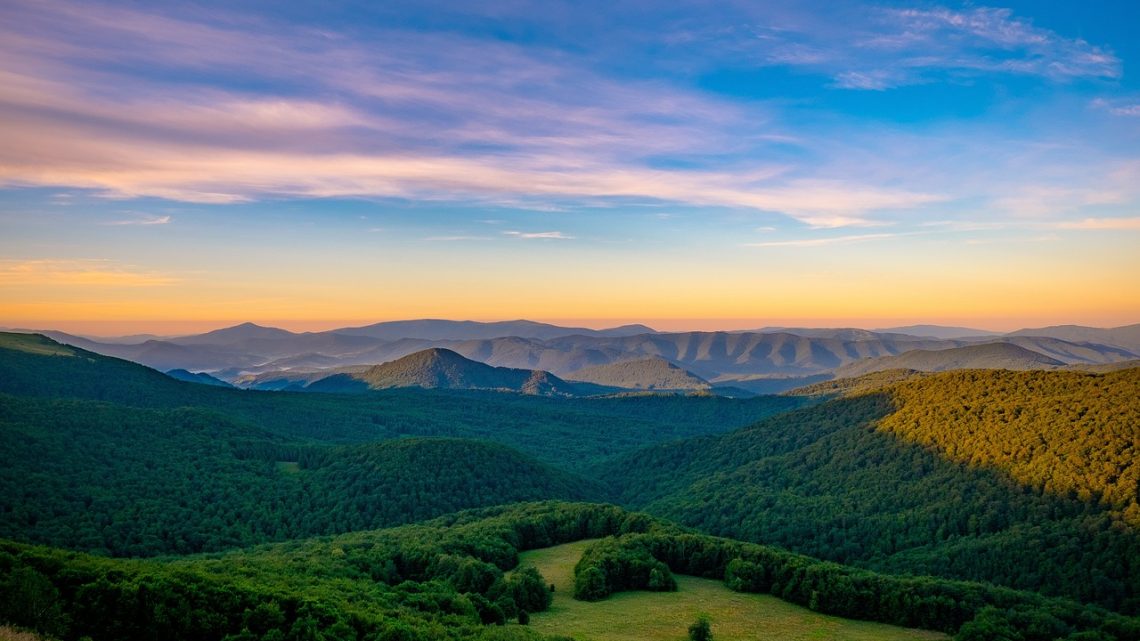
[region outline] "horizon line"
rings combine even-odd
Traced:
[[[153,319],[0,321],[0,327],[5,331],[56,331],[91,338],[118,338],[135,335],[152,335],[163,338],[193,335],[249,324],[298,333],[318,333],[385,323],[431,321],[488,323],[519,322],[535,322],[563,327],[597,330],[612,329],[628,325],[644,325],[654,332],[679,333],[690,331],[715,332],[778,331],[782,329],[857,329],[869,331],[885,331],[916,326],[961,328],[990,333],[1006,333],[1019,330],[1071,325],[1104,329],[1112,329],[1140,323],[1130,322],[1097,323],[1093,321],[1044,319],[989,319],[971,318],[938,320],[895,318],[704,318],[700,317],[636,319],[630,318],[450,318],[438,316],[379,319],[267,319],[247,320],[225,319],[194,320],[186,319]]]

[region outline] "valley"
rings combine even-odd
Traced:
[[[0,0],[0,641],[1140,641],[1140,2],[765,0],[718,2],[491,2]]]
[[[57,604],[34,621],[9,613],[6,620],[70,640],[71,630],[104,630],[102,638],[131,639],[135,633],[87,613],[93,593],[63,576],[108,577],[179,594],[191,588],[208,600],[240,584],[247,603],[214,623],[229,641],[274,637],[248,617],[257,603],[279,610],[285,632],[309,616],[327,639],[381,639],[398,619],[410,638],[532,638],[544,634],[607,640],[615,621],[639,612],[638,638],[673,638],[701,611],[714,616],[714,630],[733,638],[757,628],[779,630],[788,638],[977,638],[977,630],[1047,628],[1058,638],[1136,639],[1140,631],[1140,523],[1137,518],[1140,370],[1122,365],[1097,373],[1048,364],[1046,369],[890,369],[819,383],[788,394],[732,398],[676,384],[699,379],[665,359],[601,366],[583,382],[484,365],[440,347],[344,376],[345,387],[300,391],[239,390],[199,376],[173,376],[36,335],[0,333],[0,538],[10,540],[0,562],[19,583],[0,583],[0,592]],[[503,588],[520,559],[540,565],[543,586],[555,582],[554,609],[531,605],[530,626],[479,627],[517,616],[521,596]],[[150,613],[140,629],[166,629],[167,638],[199,638],[149,606],[129,605]],[[595,562],[605,578],[598,602],[575,601],[583,572]],[[356,569],[302,569],[331,540],[333,555]],[[679,590],[656,593],[645,578],[653,567]],[[613,383],[647,374],[655,383],[624,391]],[[301,594],[326,594],[320,612],[295,600]],[[526,382],[551,381],[566,388],[537,393]],[[387,603],[384,611],[360,609],[359,599]],[[503,536],[515,553],[479,539]],[[992,343],[1003,357],[1024,348]],[[463,553],[499,568],[467,565]],[[562,391],[592,384],[586,394]],[[421,612],[427,594],[437,604]]]

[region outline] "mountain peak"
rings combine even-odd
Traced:
[[[331,385],[344,385],[346,390],[363,384],[372,390],[402,387],[414,387],[448,389],[476,389],[505,390],[544,395],[572,393],[572,386],[548,372],[536,370],[495,367],[469,359],[449,349],[434,347],[418,351],[393,361],[374,366],[358,374],[342,375],[336,380],[316,381],[309,387],[314,390],[324,389]]]

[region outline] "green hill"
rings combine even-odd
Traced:
[[[597,485],[541,463],[502,445],[463,439],[417,438],[347,446],[308,444],[293,441],[201,409],[148,410],[87,401],[25,399],[0,395],[0,515],[0,537],[125,556],[197,552],[405,523],[471,507],[548,498],[583,499],[601,496]]]
[[[1140,369],[1101,375],[1070,372],[963,371],[931,375],[774,417],[737,432],[653,447],[615,460],[598,473],[619,491],[622,502],[718,534],[773,544],[828,559],[885,570],[981,580],[1094,602],[1131,612],[1140,611],[1140,544],[1136,505],[1138,468],[1133,461],[1138,441]]]

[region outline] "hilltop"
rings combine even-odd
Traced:
[[[440,348],[429,348],[392,361],[371,367],[357,373],[342,373],[316,380],[306,386],[308,391],[353,391],[413,387],[432,389],[465,389],[498,390],[540,395],[574,394],[574,386],[545,371],[496,367],[468,359],[451,350]]]
[[[712,387],[707,381],[662,358],[644,359],[625,361],[578,370],[571,375],[570,380],[577,382],[587,382],[605,386],[630,389],[666,391],[671,390],[706,390]]]

